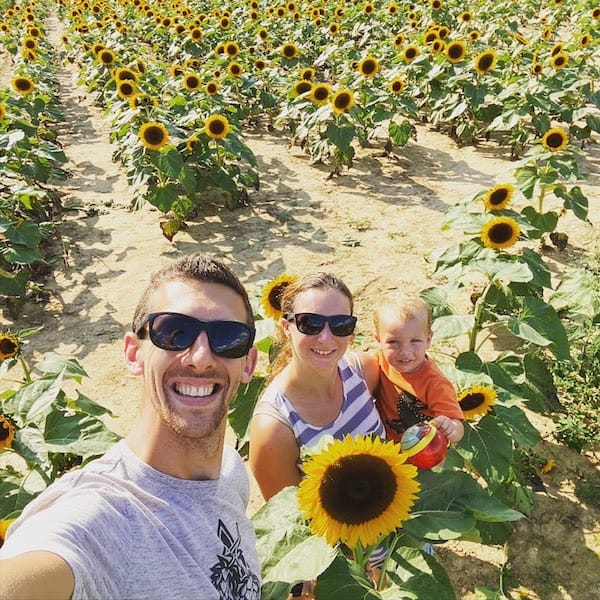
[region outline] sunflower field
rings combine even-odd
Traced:
[[[458,540],[497,546],[507,542],[517,522],[532,515],[535,502],[533,449],[542,438],[529,415],[551,413],[559,398],[553,367],[574,360],[574,342],[596,338],[600,312],[597,271],[570,270],[557,287],[543,250],[550,246],[563,251],[570,241],[560,225],[567,216],[589,224],[589,202],[581,183],[586,175],[581,166],[600,137],[600,7],[595,0],[313,0],[216,2],[205,0],[0,0],[0,58],[7,80],[0,83],[0,296],[8,325],[0,334],[0,450],[21,457],[21,463],[0,464],[0,520],[4,525],[62,472],[96,457],[118,438],[105,424],[110,411],[74,389],[87,374],[74,357],[28,352],[40,330],[19,323],[22,306],[42,293],[44,278],[56,268],[63,210],[56,184],[71,178],[58,130],[64,121],[57,74],[61,64],[74,68],[80,89],[106,117],[114,162],[121,166],[132,194],[131,210],[153,209],[160,215],[156,236],[173,244],[195,217],[213,203],[242,211],[260,190],[265,178],[248,139],[266,130],[300,151],[334,183],[359,165],[361,148],[375,148],[390,161],[399,161],[404,148],[418,143],[417,128],[426,126],[451,138],[458,148],[492,144],[511,158],[511,175],[455,202],[444,214],[440,226],[453,243],[427,251],[430,285],[420,292],[434,310],[434,343],[447,350],[443,370],[456,386],[466,420],[464,439],[450,451],[443,469],[416,474],[421,493],[408,503],[402,528],[394,532],[387,586],[378,589],[322,527],[324,541],[306,524],[295,497],[287,492],[266,505],[255,517],[264,563],[264,598],[283,598],[299,577],[321,581],[316,598],[402,598],[455,597],[447,572],[422,547]],[[267,367],[274,354],[273,319],[278,316],[277,297],[287,280],[283,274],[266,285],[256,303],[259,349]],[[249,420],[265,379],[261,372],[237,396],[229,421],[244,453]],[[590,418],[590,439],[598,441],[600,426]],[[502,340],[490,356],[486,342]],[[299,556],[315,557],[299,569]],[[480,588],[481,597],[502,597]],[[468,304],[454,302],[468,294]]]

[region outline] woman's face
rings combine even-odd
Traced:
[[[307,335],[300,332],[293,319],[291,322],[283,321],[282,325],[285,333],[290,342],[292,350],[292,361],[296,362],[297,366],[303,365],[309,368],[324,371],[336,368],[339,360],[346,351],[352,336],[334,336],[326,323],[321,332],[315,335]],[[324,316],[343,315],[351,315],[350,301],[341,291],[329,288],[314,288],[301,293],[296,297],[293,307],[294,313],[313,313]]]

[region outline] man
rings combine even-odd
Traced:
[[[113,600],[166,596],[185,599],[230,600],[258,599],[260,595],[259,567],[253,527],[245,512],[249,496],[249,483],[244,465],[236,451],[224,444],[228,407],[240,384],[250,381],[257,359],[252,311],[247,294],[237,277],[224,265],[201,253],[181,258],[157,272],[144,291],[135,312],[132,330],[124,336],[124,359],[129,372],[141,379],[140,412],[129,435],[101,458],[60,478],[24,509],[22,516],[12,525],[0,554],[0,589],[2,598],[86,598]]]

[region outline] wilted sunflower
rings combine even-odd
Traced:
[[[290,59],[297,57],[299,53],[298,47],[292,42],[289,42],[282,45],[280,51],[281,55],[285,58]]]
[[[392,94],[399,94],[403,91],[405,86],[405,82],[400,78],[394,78],[389,85],[389,89]]]
[[[567,66],[569,61],[569,56],[565,53],[561,52],[551,57],[550,63],[551,67],[556,70],[559,70]]]
[[[23,76],[17,76],[12,79],[12,86],[15,91],[23,95],[27,95],[33,92],[35,88],[33,81],[29,77]]]
[[[511,184],[498,184],[490,189],[483,198],[485,206],[487,210],[500,210],[506,207],[509,203],[514,193],[514,186]]]
[[[4,414],[0,414],[0,451],[5,448],[9,448],[14,440],[15,434],[15,427],[14,423],[11,418]]]
[[[508,248],[514,245],[518,240],[520,233],[520,227],[517,221],[510,217],[497,217],[488,221],[483,227],[481,233],[481,239],[486,247],[499,250]]]
[[[317,84],[313,86],[310,96],[311,101],[315,104],[325,104],[328,100],[331,94],[331,88],[326,84]]]
[[[229,124],[227,118],[221,115],[212,115],[207,118],[205,122],[205,132],[210,138],[218,140],[223,139],[227,136],[230,130]]]
[[[159,150],[168,143],[168,132],[166,128],[163,124],[156,122],[149,122],[141,125],[139,132],[139,137],[145,147],[151,150]]]
[[[18,339],[13,335],[9,333],[0,333],[0,361],[2,361],[15,356],[19,353],[20,349],[20,344]]]
[[[344,439],[332,442],[326,449],[307,460],[303,465],[306,476],[300,483],[298,491],[299,506],[314,534],[325,537],[328,544],[333,546],[340,541],[353,549],[359,544],[364,548],[377,543],[382,536],[399,528],[408,517],[421,485],[416,481],[417,467],[405,463],[406,455],[400,452],[397,444],[367,437],[347,435]]]
[[[479,415],[484,415],[489,411],[490,407],[496,404],[497,397],[496,392],[492,387],[484,385],[473,385],[473,386],[461,392],[458,396],[458,401],[464,416],[466,420],[471,420]]]
[[[128,99],[136,95],[137,92],[136,83],[130,80],[125,80],[119,82],[117,86],[117,93],[120,97],[124,99]]]
[[[111,66],[115,63],[116,59],[115,54],[111,50],[107,48],[103,48],[103,49],[99,51],[97,55],[98,59],[103,65],[107,66]]]
[[[240,51],[239,47],[237,43],[233,41],[229,41],[224,44],[224,53],[230,58],[234,58],[238,56]]]
[[[490,71],[496,66],[497,56],[495,50],[486,50],[482,52],[475,58],[474,65],[476,71],[480,76]]]
[[[195,74],[186,74],[183,79],[183,85],[187,91],[197,91],[200,87],[202,83],[201,79]]]
[[[463,60],[466,55],[466,45],[462,40],[457,40],[449,43],[446,48],[445,55],[448,61],[452,63],[457,63]]]
[[[219,90],[219,85],[217,81],[215,80],[211,80],[205,85],[205,90],[208,95],[213,96],[217,94]]]
[[[554,127],[547,131],[544,135],[542,139],[542,145],[548,150],[552,151],[556,151],[560,150],[566,146],[568,142],[568,136],[566,132],[562,129],[558,127]]]
[[[419,50],[417,46],[413,45],[408,45],[405,49],[403,53],[403,59],[407,62],[409,63],[419,56]]]
[[[367,56],[361,60],[358,65],[358,69],[361,74],[366,77],[372,77],[376,74],[379,69],[379,63],[377,59],[371,56]]]
[[[281,299],[283,292],[288,285],[296,281],[297,276],[293,275],[284,274],[279,276],[267,283],[263,289],[261,296],[261,304],[264,310],[265,316],[276,320],[280,319],[282,315],[281,310]]]
[[[354,94],[351,90],[347,89],[342,89],[335,93],[331,101],[334,112],[338,114],[342,114],[350,110],[354,105],[355,101]]]
[[[301,79],[294,84],[292,89],[292,93],[294,97],[298,97],[311,91],[314,85],[309,81]]]

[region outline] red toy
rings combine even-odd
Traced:
[[[431,421],[428,423],[419,423],[408,428],[403,434],[401,440],[401,449],[409,456],[406,461],[422,469],[429,469],[439,464],[445,459],[448,446],[448,441],[445,435],[440,432]]]

